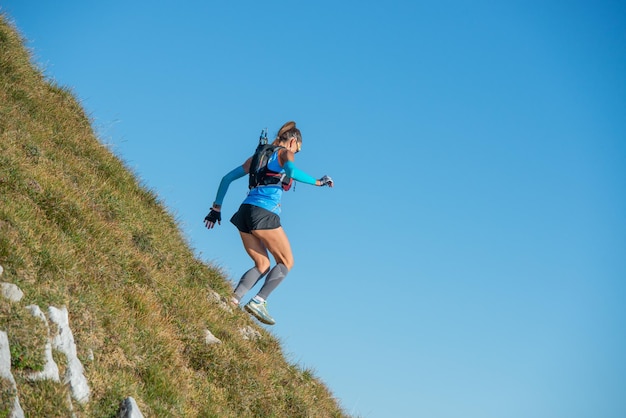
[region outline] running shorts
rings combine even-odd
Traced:
[[[275,229],[281,227],[280,220],[278,215],[263,208],[248,204],[242,204],[237,212],[231,218],[230,222],[236,226],[240,232],[249,233],[254,230],[262,230]]]

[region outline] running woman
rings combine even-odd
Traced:
[[[222,178],[212,208],[204,220],[206,228],[212,229],[216,223],[221,224],[221,212],[223,199],[231,182],[248,174],[250,191],[240,207],[230,220],[239,230],[244,248],[253,261],[255,265],[243,275],[235,289],[231,299],[233,305],[238,306],[243,296],[265,276],[265,281],[259,292],[245,306],[245,310],[262,322],[269,325],[276,324],[267,309],[267,299],[293,267],[294,261],[289,241],[281,225],[279,216],[281,198],[284,190],[288,190],[293,180],[317,186],[334,186],[333,180],[328,176],[316,179],[295,167],[294,155],[302,149],[302,136],[294,121],[283,124],[269,150],[270,154],[266,161],[257,166],[260,155],[259,150],[242,165],[235,168]],[[269,250],[276,263],[272,270],[268,254]]]

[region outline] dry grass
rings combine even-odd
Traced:
[[[27,374],[42,367],[43,324],[27,315],[25,305],[38,304],[44,312],[50,306],[68,306],[70,323],[92,392],[91,401],[84,406],[73,404],[76,416],[114,417],[122,399],[133,395],[145,416],[202,417],[246,416],[265,417],[325,417],[345,415],[326,387],[310,372],[285,360],[278,340],[260,328],[261,338],[253,342],[242,338],[239,329],[256,324],[242,312],[227,312],[209,298],[212,290],[226,297],[231,288],[218,270],[197,260],[182,236],[177,224],[154,193],[142,186],[122,162],[97,141],[88,118],[70,91],[47,80],[33,65],[20,37],[4,16],[0,18],[0,264],[6,269],[1,280],[17,284],[26,295],[18,304],[0,301],[0,329],[7,331],[14,357],[13,370],[21,403],[28,416],[68,416],[66,385],[50,382],[28,382]],[[1,383],[0,418],[8,408],[6,381]],[[222,344],[208,346],[203,342],[206,328],[222,340]],[[55,353],[63,370],[62,359]]]

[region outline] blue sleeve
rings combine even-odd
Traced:
[[[223,177],[220,183],[214,204],[221,205],[225,196],[229,186],[231,182],[240,178],[246,175],[243,166],[239,166],[234,169]]]
[[[299,182],[315,185],[317,180],[313,177],[295,167],[292,161],[287,161],[283,167],[287,176]]]

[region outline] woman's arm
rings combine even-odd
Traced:
[[[213,204],[213,209],[220,210],[222,203],[230,184],[233,181],[245,176],[249,171],[251,158],[249,158],[243,165],[239,166],[232,170],[222,178],[216,196],[215,200]]]
[[[306,173],[296,167],[292,161],[287,161],[283,167],[287,176],[288,177],[300,182],[318,186],[318,180]]]
[[[317,186],[323,185],[321,181],[316,179],[310,175],[299,169],[295,166],[294,161],[294,153],[286,149],[282,149],[282,153],[279,153],[279,162],[284,169],[286,174],[288,177],[300,182]]]

